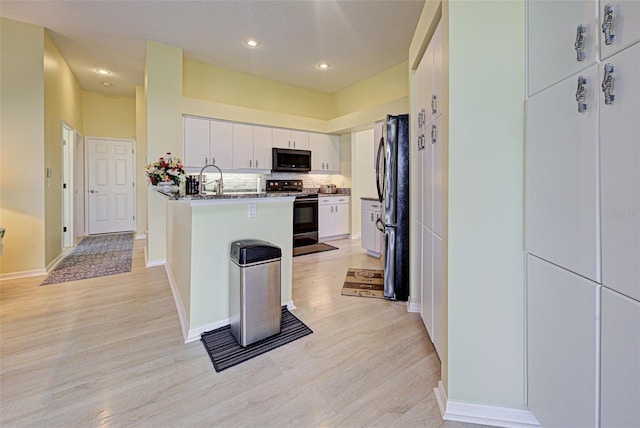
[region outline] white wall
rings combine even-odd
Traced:
[[[449,39],[448,261],[448,395],[451,400],[521,408],[525,408],[524,319],[523,177],[525,65],[525,0],[509,1],[448,1]]]
[[[351,214],[352,218],[351,225],[352,229],[350,233],[360,235],[361,233],[361,214],[360,197],[377,197],[377,192],[375,180],[374,145],[374,137],[373,129],[366,130],[352,133],[351,146],[352,174],[351,207]]]

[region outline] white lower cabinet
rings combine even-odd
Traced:
[[[361,199],[361,247],[366,250],[369,255],[376,257],[380,257],[383,237],[383,233],[378,230],[376,223],[381,216],[382,203],[368,199]]]
[[[349,233],[350,201],[349,196],[320,196],[318,204],[318,233],[320,242],[328,238],[341,237]]]
[[[607,288],[603,286],[602,291],[601,341],[601,424],[602,428],[617,427],[640,427],[640,301],[634,300]]]
[[[550,263],[529,255],[527,259],[528,333],[528,399],[529,407],[543,427],[597,427],[597,337],[599,317],[598,303],[601,286]]]

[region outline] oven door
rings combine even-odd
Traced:
[[[293,226],[293,246],[297,247],[316,244],[318,241],[318,198],[311,198],[309,199],[297,199],[294,201]]]

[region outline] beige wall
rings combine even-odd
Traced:
[[[134,97],[116,96],[87,91],[83,91],[82,96],[83,122],[83,131],[85,136],[96,137],[131,139],[136,138],[136,101]]]
[[[44,100],[45,112],[44,116],[45,130],[45,168],[51,168],[52,176],[44,179],[45,187],[45,265],[50,265],[62,252],[62,148],[61,141],[63,121],[76,130],[82,132],[82,91],[76,79],[48,33],[45,30],[44,69]]]
[[[136,125],[136,226],[138,235],[146,234],[147,228],[147,197],[145,168],[147,156],[147,128],[146,105],[146,96],[144,87],[137,86],[135,103]]]
[[[332,100],[330,95],[311,90],[282,83],[193,61],[183,60],[183,93],[185,97],[196,98],[225,104],[251,108],[268,111],[322,119],[327,119],[333,116]]]
[[[41,272],[45,265],[45,213],[44,194],[45,190],[44,141],[44,28],[0,18],[0,159],[0,227],[6,228],[3,253],[0,257],[0,275]]]

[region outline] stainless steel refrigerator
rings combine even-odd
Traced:
[[[384,203],[385,210],[384,217],[378,220],[377,226],[384,234],[385,267],[384,272],[384,295],[387,299],[406,301],[409,295],[409,233],[410,218],[409,207],[409,125],[408,114],[395,116],[388,115],[384,123],[382,137],[379,142],[376,160],[376,181],[379,200]]]

